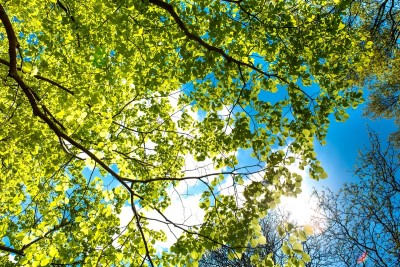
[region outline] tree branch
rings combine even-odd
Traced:
[[[264,71],[256,67],[251,64],[238,60],[229,55],[222,49],[211,45],[206,42],[200,37],[189,30],[176,12],[171,4],[164,2],[160,0],[149,0],[149,2],[167,11],[173,18],[178,25],[180,29],[184,32],[187,37],[192,40],[195,41],[205,48],[211,52],[215,52],[219,54],[226,59],[228,63],[232,62],[240,66],[245,66],[265,76],[270,77],[274,77],[284,81],[284,79],[276,74],[271,74]]]
[[[21,250],[22,251],[23,251],[32,245],[47,237],[47,236],[63,227],[70,224],[72,222],[70,221],[64,221],[59,224],[60,225],[55,226],[49,231],[42,236],[23,246]]]
[[[37,79],[45,81],[63,90],[72,95],[76,94],[75,93],[69,89],[54,81],[48,78],[44,77],[40,75],[34,75],[33,77]],[[9,67],[11,63],[3,59],[0,59],[0,63]],[[19,67],[17,67],[17,70],[21,71],[23,70]]]
[[[25,255],[22,250],[19,250],[5,246],[0,244],[0,250],[1,250],[12,253],[22,256],[24,256]]]
[[[35,96],[31,89],[22,79],[19,75],[17,71],[17,55],[16,50],[19,46],[14,30],[10,21],[2,5],[0,3],[0,19],[3,23],[6,30],[7,35],[9,44],[9,55],[10,59],[9,70],[9,74],[8,76],[15,80],[19,86],[20,86],[27,97],[33,110],[33,114],[41,118],[56,135],[66,140],[71,144],[85,153],[118,180],[129,192],[133,194],[133,192],[129,185],[123,180],[121,176],[114,171],[106,164],[102,161],[86,148],[82,145],[66,134],[61,130],[57,126],[50,118],[41,111],[37,104]]]
[[[279,76],[278,74],[274,74],[268,73],[256,67],[252,64],[246,63],[242,61],[236,59],[229,55],[222,49],[211,45],[206,42],[200,37],[190,31],[176,12],[171,4],[165,2],[161,0],[149,0],[149,3],[153,4],[163,9],[169,13],[177,24],[178,26],[190,40],[196,41],[199,44],[208,50],[208,51],[217,53],[227,60],[228,63],[232,62],[240,66],[245,66],[269,78],[274,77],[286,84],[290,84],[290,82],[283,77]],[[294,87],[305,95],[312,101],[315,100],[297,85],[293,84]],[[236,1],[233,3],[239,3],[242,1]]]

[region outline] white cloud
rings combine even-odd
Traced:
[[[178,228],[171,224],[168,225],[164,223],[156,221],[149,221],[149,228],[156,230],[161,230],[167,235],[167,241],[163,242],[157,242],[156,245],[159,249],[166,249],[176,242],[177,238],[181,235],[183,230],[179,228],[182,227],[186,229],[191,226],[202,224],[205,213],[204,210],[199,207],[200,199],[204,184],[197,179],[187,179],[179,182],[176,186],[168,188],[167,192],[171,199],[171,205],[163,211],[164,216],[179,226]],[[212,173],[218,172],[218,170],[214,169],[211,159],[207,159],[202,162],[195,161],[192,155],[186,155],[185,158],[186,165],[183,171],[186,177],[200,177]],[[163,221],[166,220],[156,211],[151,211],[145,214],[151,218]],[[206,178],[208,184],[213,180],[212,176]]]
[[[201,224],[203,220],[205,213],[199,206],[201,195],[204,184],[197,179],[188,179],[180,182],[176,185],[167,189],[167,192],[171,199],[171,205],[164,210],[163,213],[166,218],[177,225],[178,227],[168,223],[164,217],[154,210],[150,211],[142,211],[146,217],[154,219],[149,221],[149,228],[155,230],[162,230],[168,239],[164,242],[156,242],[155,246],[159,252],[172,246],[182,233],[184,229],[188,229],[188,227]],[[186,164],[182,171],[184,172],[184,177],[199,177],[218,172],[219,171],[215,169],[210,158],[202,162],[195,161],[193,156],[189,154],[184,156]],[[120,217],[121,227],[125,226],[131,221],[133,214],[130,207],[124,207],[119,217]],[[209,183],[214,179],[211,175],[210,177],[204,178]]]
[[[10,254],[8,255],[9,261],[11,261],[13,263],[17,263],[17,261],[15,259],[15,255]]]
[[[171,114],[171,118],[176,124],[181,117],[184,109],[195,121],[200,121],[198,113],[194,112],[193,111],[191,107],[187,107],[183,108],[178,106],[178,104],[179,98],[182,93],[182,92],[180,89],[169,94],[168,99],[170,103],[171,107],[172,107],[176,110]],[[179,130],[181,131],[182,130],[178,127]]]
[[[166,249],[173,245],[182,233],[184,229],[188,229],[188,227],[201,224],[203,222],[204,214],[204,210],[199,208],[200,194],[195,195],[184,198],[177,196],[173,199],[172,198],[172,203],[163,213],[166,218],[176,224],[176,227],[172,224],[167,224],[160,222],[152,220],[149,221],[149,228],[156,230],[162,230],[166,234],[167,240],[164,242],[157,242],[156,244],[157,248]],[[163,217],[159,213],[155,211],[150,212],[145,215],[158,220],[165,221]]]

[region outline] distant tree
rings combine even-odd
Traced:
[[[358,177],[357,182],[346,184],[336,194],[329,190],[316,193],[320,209],[319,220],[325,222],[325,229],[323,235],[325,245],[330,247],[331,252],[336,258],[338,266],[356,266],[358,258],[364,254],[367,258],[362,266],[380,266],[391,267],[400,266],[400,199],[399,152],[391,143],[386,147],[382,147],[376,134],[370,132],[371,147],[360,152],[354,175]]]
[[[400,56],[400,52],[398,49],[395,53],[395,59],[386,67],[382,67],[383,69],[380,74],[375,76],[375,81],[372,81],[368,88],[370,91],[369,100],[363,114],[373,119],[382,118],[393,119],[398,128],[400,127]],[[400,148],[400,129],[398,129],[391,134],[389,138],[393,145]]]
[[[370,38],[374,39],[375,48],[378,48],[387,55],[389,55],[399,46],[398,42],[400,35],[400,3],[396,0],[349,0],[350,6],[340,5],[333,9],[340,10],[344,7],[343,11],[345,14],[344,18],[349,28],[361,28],[366,31],[370,31]]]
[[[357,28],[366,31],[370,32],[368,39],[373,42],[373,48],[371,56],[363,68],[349,73],[352,79],[357,83],[363,85],[368,91],[368,101],[365,110],[365,115],[371,118],[381,118],[394,119],[397,126],[400,127],[400,39],[400,1],[396,0],[352,0],[349,7],[344,10],[345,16],[345,20],[349,29]],[[389,138],[395,146],[400,147],[400,130],[396,130]],[[340,10],[340,6],[332,10]]]

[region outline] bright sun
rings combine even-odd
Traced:
[[[316,200],[311,197],[312,191],[313,190],[310,185],[307,184],[307,181],[303,181],[301,189],[302,189],[302,193],[301,193],[296,197],[281,197],[281,203],[279,207],[288,212],[289,212],[291,220],[296,223],[300,226],[304,226],[307,225],[311,226],[316,230],[318,230],[314,228],[319,228],[321,227],[316,225],[315,221],[317,206]]]

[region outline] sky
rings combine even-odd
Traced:
[[[350,116],[346,122],[337,122],[332,114],[331,121],[326,139],[326,145],[322,146],[315,142],[317,156],[328,175],[327,179],[316,181],[308,177],[307,171],[301,171],[296,168],[292,170],[303,176],[302,193],[295,198],[282,197],[280,206],[292,214],[291,218],[300,225],[312,225],[312,217],[317,203],[310,197],[314,189],[321,190],[326,187],[336,192],[345,182],[352,182],[357,181],[352,173],[359,150],[369,145],[368,128],[378,133],[382,142],[386,141],[389,134],[396,130],[393,120],[380,119],[372,120],[362,116],[366,103],[355,108],[346,110]],[[173,188],[168,189],[173,204],[165,210],[164,214],[177,223],[184,223],[188,225],[193,225],[201,223],[205,212],[199,208],[200,195],[205,188],[198,183],[184,182]],[[156,244],[161,251],[171,246],[182,232],[180,229],[170,229],[164,224],[151,221],[149,226],[156,230],[163,230],[167,235],[168,241]],[[186,170],[195,170],[200,174],[215,172],[209,159],[203,162],[197,162],[188,154]],[[286,93],[286,88],[279,88],[278,92],[274,94],[264,92],[259,95],[260,99],[266,99],[271,102],[283,98]],[[256,160],[250,157],[250,151],[238,150],[237,155],[241,166],[250,165]],[[132,216],[131,208],[127,207],[120,216],[122,225],[126,225]],[[235,194],[230,188],[231,184],[227,181],[221,185],[221,193],[226,194]],[[111,188],[117,185],[110,175],[103,178],[105,187]],[[179,90],[169,98],[172,105],[176,107],[180,92]],[[197,120],[202,120],[205,115],[202,111],[189,113]],[[164,220],[156,212],[151,212],[146,215],[155,219]],[[192,85],[182,86],[182,91],[187,93],[194,89]],[[318,86],[314,84],[306,90],[318,91]],[[84,172],[87,177],[91,171],[88,167]],[[177,120],[182,114],[178,112],[173,119]],[[224,115],[229,110],[222,110],[219,115]],[[196,176],[196,173],[187,173],[188,176]],[[95,176],[102,176],[96,171]],[[118,170],[116,166],[112,166],[114,170]]]
[[[284,198],[281,200],[282,206],[292,214],[292,219],[303,225],[311,224],[311,218],[316,208],[316,202],[310,197],[314,189],[319,190],[326,188],[336,191],[345,183],[354,182],[358,181],[352,172],[358,155],[358,151],[369,146],[368,129],[375,131],[379,136],[382,143],[387,142],[388,135],[395,131],[396,127],[393,120],[383,119],[372,120],[361,115],[366,105],[366,101],[356,109],[348,109],[350,117],[346,122],[337,122],[333,117],[326,138],[327,144],[323,146],[316,144],[316,150],[317,156],[328,175],[327,179],[316,181],[306,177],[303,181],[302,188],[303,192],[295,198]]]
[[[356,160],[358,154],[358,150],[369,145],[368,134],[368,128],[378,133],[382,142],[386,141],[389,134],[396,130],[393,120],[380,119],[374,120],[361,116],[365,103],[356,109],[347,109],[351,117],[344,123],[336,122],[332,115],[331,124],[326,138],[327,144],[323,146],[317,144],[316,148],[317,156],[328,174],[328,178],[317,182],[305,177],[302,188],[304,192],[296,198],[286,198],[282,199],[282,206],[288,210],[293,214],[293,219],[297,220],[300,224],[307,224],[312,214],[314,203],[310,199],[310,195],[314,187],[320,190],[325,186],[333,190],[337,190],[346,182],[354,182],[356,180],[352,173]],[[181,205],[169,207],[165,212],[169,217],[175,214],[174,219],[179,222],[184,222],[188,224],[192,224],[201,223],[204,213],[199,212],[198,205],[200,199],[195,189],[186,199],[185,203],[181,203],[178,193],[184,194],[188,192],[187,188],[196,185],[180,184],[175,190],[169,189],[172,196]],[[127,207],[127,209],[121,218],[124,225],[132,215]],[[163,244],[159,244],[162,249],[173,244],[174,239],[171,239]],[[245,152],[239,153],[238,157],[244,160],[248,157]],[[104,184],[106,185],[112,181],[110,175]],[[156,228],[162,228],[162,226],[151,223]],[[84,171],[85,175],[89,175],[90,169]],[[157,218],[157,214],[150,214],[153,218]],[[195,164],[193,160],[189,160],[191,164]],[[101,176],[98,171],[94,175]],[[164,227],[164,231],[168,234],[168,230]],[[113,166],[113,170],[117,170],[116,166]],[[176,231],[175,234],[179,235],[179,231]],[[302,175],[307,176],[306,171]],[[210,164],[207,161],[204,165]],[[112,183],[110,187],[115,186]]]
[[[339,189],[344,182],[353,182],[355,179],[352,174],[353,166],[355,165],[358,151],[369,144],[368,135],[368,127],[372,130],[378,133],[382,142],[386,141],[389,134],[396,130],[393,120],[388,120],[384,119],[374,120],[369,119],[362,116],[362,111],[365,106],[365,103],[356,109],[347,109],[351,117],[344,123],[338,123],[331,115],[331,124],[329,128],[326,140],[327,144],[323,146],[316,143],[317,158],[321,161],[323,166],[328,174],[328,178],[317,182],[307,177],[304,177],[302,189],[304,193],[298,196],[297,199],[283,199],[282,201],[284,206],[291,211],[300,222],[306,223],[308,217],[313,213],[309,211],[313,204],[308,203],[310,199],[309,196],[314,188],[321,189],[326,186],[335,191]],[[283,89],[274,94],[264,92],[260,94],[260,98],[269,100],[280,99],[285,95],[287,90]],[[239,150],[238,156],[243,165],[255,160],[249,157],[248,153]],[[112,182],[112,176],[107,176],[104,182],[105,185],[111,183],[109,189],[117,185]],[[260,57],[254,56],[255,63],[267,66],[265,62]],[[31,34],[28,41],[37,44],[37,35]],[[198,114],[190,114],[200,119],[205,115],[200,113]],[[185,91],[187,93],[192,90],[192,85],[187,85]],[[319,90],[314,83],[314,86],[308,87],[307,90]],[[90,173],[90,169],[86,168],[84,172],[87,177]],[[196,190],[191,194],[195,195],[201,190]],[[173,102],[177,103],[177,97],[173,97]],[[190,200],[193,205],[195,199],[193,198]],[[102,176],[96,171],[95,175]],[[301,174],[307,176],[306,171]],[[188,164],[194,164],[192,161]],[[116,166],[112,167],[117,170]]]
[[[389,134],[395,131],[396,127],[393,120],[382,119],[372,120],[361,115],[367,103],[364,103],[356,109],[349,109],[350,118],[344,123],[337,122],[333,119],[328,131],[327,140],[326,138],[327,144],[323,146],[318,145],[316,148],[317,155],[327,172],[329,176],[325,181],[318,181],[322,185],[328,186],[333,189],[337,189],[345,182],[350,182],[355,180],[351,172],[355,164],[359,149],[362,149],[369,146],[368,132],[368,128],[378,133],[381,141],[386,143]]]
[[[382,143],[387,142],[388,135],[397,130],[394,120],[382,119],[377,119],[373,120],[362,115],[368,101],[368,93],[364,93],[365,102],[354,109],[350,108],[346,110],[350,116],[348,120],[344,122],[337,122],[332,114],[330,117],[330,124],[324,147],[315,141],[315,149],[317,154],[317,158],[321,163],[328,175],[327,179],[316,181],[308,177],[307,171],[301,171],[297,169],[292,169],[303,176],[302,193],[295,198],[282,197],[280,206],[292,213],[292,219],[303,225],[309,224],[314,211],[316,208],[316,202],[311,197],[313,190],[322,190],[325,188],[335,191],[339,190],[342,185],[347,182],[354,182],[357,180],[353,173],[359,150],[369,146],[369,142],[368,131],[371,130],[377,133]],[[276,94],[259,94],[260,99],[268,99],[268,101],[283,98],[282,93],[286,92],[285,88],[280,88]],[[239,162],[247,163],[251,162],[249,156],[239,150]],[[313,83],[311,87],[304,87],[303,89],[309,92],[318,92],[319,89],[317,84]]]

